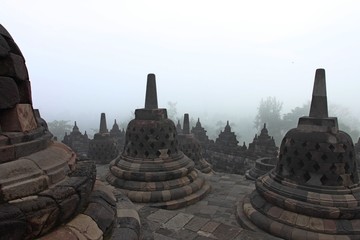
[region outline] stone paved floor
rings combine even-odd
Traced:
[[[235,239],[257,240],[264,239],[270,240],[272,238],[259,233],[256,233],[242,229],[235,218],[235,203],[243,196],[251,192],[254,188],[254,182],[246,180],[244,176],[233,174],[215,173],[217,174],[207,178],[212,187],[211,192],[202,200],[190,206],[176,210],[167,210],[154,208],[139,204],[135,204],[140,216],[142,224],[142,239],[166,240],[181,239],[191,240],[212,239],[230,240]],[[98,166],[98,175],[102,178],[107,170],[106,166]]]

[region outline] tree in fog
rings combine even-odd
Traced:
[[[168,101],[167,104],[168,105],[167,110],[168,118],[174,121],[176,125],[178,119],[180,118],[177,118],[177,102],[174,102]]]
[[[297,127],[298,121],[300,117],[307,116],[309,115],[310,103],[309,101],[308,103],[304,104],[300,107],[295,107],[295,108],[291,110],[291,112],[284,114],[282,120],[282,133],[283,135],[289,130]]]
[[[72,125],[69,124],[70,120],[55,120],[51,122],[49,122],[47,123],[49,130],[54,136],[55,137],[57,137],[58,141],[62,141],[66,131],[68,134],[70,133],[72,129]]]
[[[337,104],[330,104],[329,107],[329,115],[330,117],[334,116],[338,118],[338,121],[339,129],[349,134],[354,142],[357,142],[359,137],[360,133],[359,129],[360,123],[359,119],[353,116],[350,112],[348,108],[341,106]]]
[[[254,125],[257,130],[260,131],[265,123],[266,123],[268,131],[270,136],[273,136],[277,144],[281,141],[282,135],[282,125],[281,112],[283,104],[283,103],[277,100],[276,97],[267,97],[266,100],[262,99],[258,108],[258,112],[255,118]]]

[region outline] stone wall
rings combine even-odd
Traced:
[[[236,174],[245,174],[246,171],[254,166],[254,161],[247,158],[243,156],[237,155],[233,155],[225,153],[207,149],[204,154],[207,161],[211,164],[214,171],[217,172],[222,172]]]

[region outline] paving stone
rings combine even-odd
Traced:
[[[197,233],[186,229],[182,229],[178,231],[177,231],[173,234],[170,236],[173,237],[176,239],[191,240],[195,239],[198,235]]]
[[[216,229],[220,224],[219,222],[209,221],[208,223],[204,225],[201,229],[201,231],[211,233],[215,231]]]
[[[212,215],[216,213],[216,212],[219,208],[218,206],[214,206],[209,205],[205,206],[200,206],[199,208],[199,212],[201,213],[208,214]]]
[[[132,240],[138,240],[139,238],[139,236],[137,232],[132,229],[128,228],[115,228],[113,233],[111,237],[111,240],[117,240],[121,239]],[[149,238],[147,239],[151,239],[153,238]]]
[[[197,232],[199,236],[195,239],[217,239],[212,233],[206,232],[200,230],[200,231]]]
[[[173,238],[169,237],[156,233],[154,233],[154,240],[176,240]]]
[[[157,211],[149,215],[147,218],[149,220],[161,223],[165,223],[166,222],[170,219],[174,217],[177,213],[176,211],[172,211],[160,209],[160,210]]]
[[[199,231],[209,220],[208,218],[204,218],[195,216],[195,217],[190,220],[185,226],[185,228],[195,232]]]
[[[164,227],[177,231],[184,227],[194,216],[194,215],[183,213],[179,213],[174,217],[169,220],[169,221],[164,224]]]
[[[223,224],[220,224],[213,233],[218,239],[232,239],[238,235],[241,231],[241,229],[240,227],[236,227]]]
[[[155,232],[157,233],[165,236],[169,236],[173,234],[175,232],[171,230],[163,227],[162,227],[160,228]]]

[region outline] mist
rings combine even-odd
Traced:
[[[98,128],[101,113],[105,112],[109,129],[115,119],[124,126],[132,118],[135,109],[144,107],[147,73],[156,73],[159,107],[168,108],[168,102],[176,103],[177,113],[175,121],[187,113],[195,120],[199,118],[213,140],[220,128],[216,123],[229,120],[240,141],[248,143],[259,130],[254,128],[254,121],[260,101],[271,95],[283,103],[282,115],[310,101],[315,72],[316,68],[326,68],[328,102],[347,110],[346,123],[356,130],[360,113],[356,103],[359,86],[358,60],[360,56],[358,44],[360,40],[360,16],[357,12],[360,6],[359,1],[250,1],[149,1],[50,1],[40,0],[34,1],[4,0],[0,9],[1,23],[10,33],[20,48],[26,60],[32,86],[33,106],[39,109],[42,116],[46,121],[61,120],[77,121],[80,130],[89,132]]]

